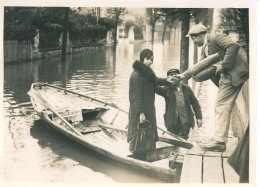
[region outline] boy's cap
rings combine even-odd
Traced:
[[[180,74],[180,70],[176,68],[171,68],[171,69],[167,71],[167,76],[171,73],[175,73],[175,72],[179,74]]]

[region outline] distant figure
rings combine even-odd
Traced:
[[[165,123],[167,130],[187,140],[189,136],[190,128],[194,128],[194,113],[195,113],[197,125],[200,128],[202,125],[202,115],[200,106],[198,101],[190,87],[180,82],[176,83],[176,84],[169,87],[161,86],[157,86],[156,93],[164,97],[165,99],[166,105],[164,117]],[[170,69],[167,73],[168,79],[172,79],[175,75],[180,74],[179,69]]]
[[[152,127],[157,127],[156,120],[156,115],[154,103],[155,99],[155,88],[157,84],[162,85],[169,85],[169,83],[166,79],[162,79],[158,78],[150,67],[151,64],[153,64],[153,52],[148,49],[144,49],[140,54],[140,61],[136,60],[133,65],[134,70],[130,76],[129,89],[129,102],[130,100],[129,116],[128,133],[127,142],[132,141],[134,129],[136,129],[139,122],[143,122],[148,119]],[[158,133],[156,129],[156,141],[158,141]]]
[[[212,78],[212,80],[219,88],[215,104],[215,133],[213,138],[210,142],[201,145],[205,150],[214,151],[226,151],[226,143],[228,139],[228,133],[230,122],[231,113],[236,99],[240,91],[244,81],[248,80],[248,73],[249,69],[248,67],[248,63],[242,54],[239,48],[239,45],[235,42],[228,36],[221,34],[212,35],[207,33],[207,28],[200,24],[192,26],[187,36],[191,38],[195,44],[202,48],[202,53],[201,60],[207,57],[212,54],[218,53],[220,56],[222,61],[214,65],[216,69],[215,77]],[[181,74],[176,76],[180,80],[184,77]]]

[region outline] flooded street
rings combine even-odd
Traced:
[[[166,181],[160,181],[152,177],[136,171],[114,163],[85,148],[45,125],[45,122],[41,120],[28,102],[31,100],[27,94],[33,82],[44,82],[58,86],[108,102],[114,103],[128,112],[129,105],[128,96],[129,77],[132,72],[132,63],[137,60],[142,49],[147,48],[151,48],[150,43],[146,43],[130,44],[122,42],[117,45],[117,49],[114,53],[110,47],[99,47],[85,50],[80,53],[72,54],[68,55],[66,64],[61,65],[59,57],[48,58],[35,61],[5,64],[4,71],[4,123],[2,128],[4,133],[4,182],[9,183],[100,183],[106,182],[131,183],[161,183]],[[214,130],[214,104],[217,91],[217,87],[210,81],[206,81],[201,83],[190,80],[189,84],[197,97],[201,105],[203,117],[203,125],[199,130],[196,126],[191,132],[189,141],[193,142],[211,136]],[[179,67],[179,45],[163,45],[160,43],[153,46],[154,56],[154,63],[152,67],[158,77],[166,77],[167,70],[171,67]],[[157,95],[155,104],[157,117],[158,126],[164,128],[163,121],[164,107],[164,99]],[[193,57],[191,52],[190,57],[190,63]]]

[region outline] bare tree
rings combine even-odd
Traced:
[[[182,9],[180,13],[181,15],[182,26],[181,31],[181,45],[180,50],[181,48],[180,55],[180,68],[181,72],[183,72],[188,69],[189,61],[189,38],[186,37],[186,33],[187,34],[189,30],[190,18],[190,9]],[[184,80],[185,83],[188,83],[188,80]]]
[[[179,9],[165,8],[161,8],[160,10],[159,8],[159,12],[158,14],[160,18],[163,18],[164,22],[165,22],[163,34],[162,38],[162,42],[164,45],[165,31],[166,33],[166,29],[168,24],[170,28],[169,41],[171,37],[172,25],[172,24],[177,18],[177,10]]]
[[[150,25],[152,26],[152,31],[151,29],[152,35],[151,41],[153,45],[154,42],[154,35],[156,22],[157,22],[159,18],[159,13],[158,15],[159,11],[158,13],[159,9],[157,8],[148,8],[147,11],[147,13]]]
[[[68,20],[70,8],[68,7],[64,7],[66,8],[62,8],[64,9],[64,13],[63,28],[62,46],[62,49],[61,62],[65,62],[66,60],[66,56],[67,50],[66,52],[67,45],[67,41],[68,25]]]
[[[167,25],[167,21],[165,20],[163,33],[162,38],[162,44],[164,45],[165,32],[166,32]]]
[[[100,16],[100,12],[101,8],[99,7],[94,7],[93,9],[92,7],[93,15],[93,16],[95,20],[96,25],[100,24],[99,23]]]
[[[114,43],[113,48],[116,49],[117,41],[117,28],[121,21],[120,18],[120,16],[124,14],[126,10],[124,9],[126,8],[108,8],[107,11],[108,16],[114,20],[114,24],[113,35]]]

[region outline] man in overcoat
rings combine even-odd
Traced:
[[[200,127],[202,126],[202,115],[200,106],[198,100],[189,86],[180,82],[179,82],[169,87],[163,86],[157,86],[156,93],[164,97],[166,105],[165,106],[165,110],[164,119],[167,130],[184,138],[184,139],[188,139],[189,135],[190,129],[194,127],[194,112],[196,117],[197,126]],[[179,69],[172,68],[166,73],[169,80],[175,75],[180,73]]]
[[[237,97],[239,93],[244,82],[248,79],[249,75],[249,68],[246,56],[243,52],[242,48],[227,35],[219,34],[207,34],[207,28],[203,25],[199,24],[193,26],[188,33],[186,37],[191,37],[194,43],[198,45],[198,47],[202,47],[202,51],[201,60],[212,54],[218,53],[221,59],[220,63],[215,64],[216,70],[215,76],[212,79],[213,81],[219,88],[215,104],[215,131],[213,139],[209,142],[201,145],[205,150],[216,151],[225,151],[226,147],[226,143],[228,139],[228,133],[230,122],[231,113]],[[179,76],[180,80],[183,77]]]

